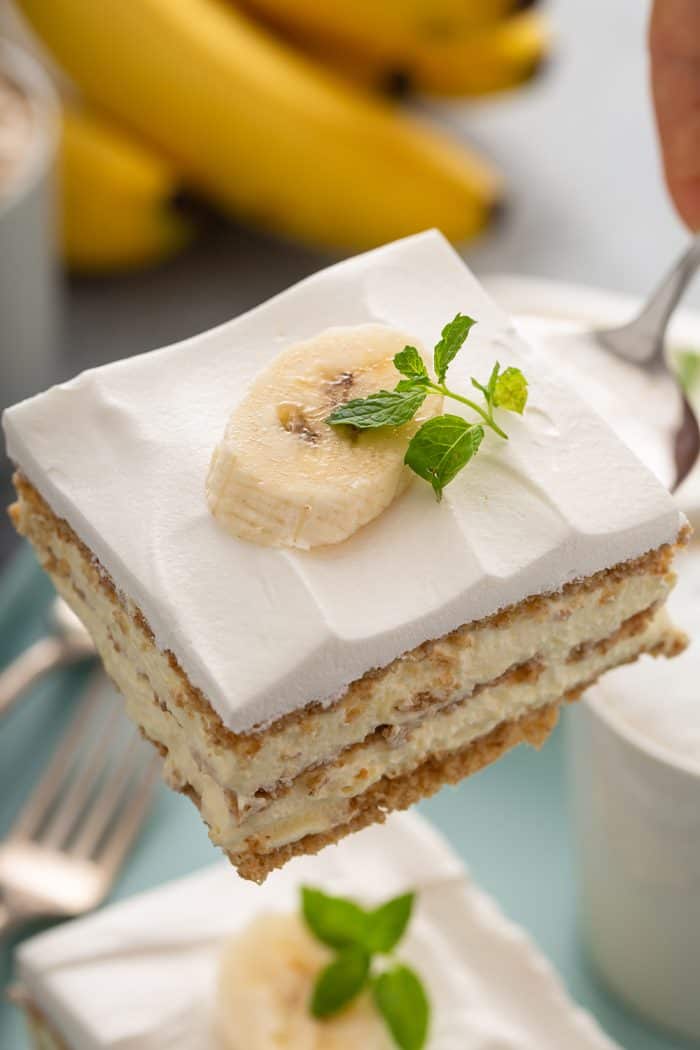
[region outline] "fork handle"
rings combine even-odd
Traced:
[[[67,655],[67,647],[60,638],[48,636],[38,640],[26,649],[4,670],[0,674],[0,718],[9,712],[19,698],[30,686],[47,672],[63,663]]]
[[[654,345],[656,349],[655,358],[664,359],[664,346],[663,339],[669,320],[687,287],[700,265],[700,235],[696,235],[686,251],[663,280],[648,300],[640,313],[632,323],[640,338],[648,340],[650,345]]]

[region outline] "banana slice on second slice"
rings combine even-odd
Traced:
[[[213,453],[207,481],[207,499],[212,514],[235,536],[266,546],[308,548],[341,542],[385,510],[407,485],[412,475],[403,462],[409,440],[424,420],[442,412],[442,398],[430,395],[412,421],[399,427],[360,431],[350,427],[331,427],[324,420],[338,404],[395,387],[399,375],[393,363],[394,355],[415,339],[383,325],[369,324],[363,326],[330,328],[314,338],[283,351],[254,381],[247,395],[232,413],[222,440]]]
[[[310,1015],[309,1008],[314,983],[320,971],[332,959],[332,953],[312,938],[297,915],[268,913],[258,917],[240,934],[225,946],[220,965],[216,1019],[219,1037],[226,1050],[392,1050],[394,1045],[372,1002],[369,992],[365,992],[336,1016],[319,1022]]]

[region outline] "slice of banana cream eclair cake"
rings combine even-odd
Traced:
[[[674,655],[685,643],[662,609],[673,580],[671,559],[688,532],[685,521],[660,483],[559,376],[555,360],[525,342],[440,235],[431,231],[332,266],[228,324],[180,344],[95,369],[7,410],[4,423],[18,497],[10,512],[58,589],[87,626],[131,716],[164,757],[164,778],[197,804],[214,840],[246,879],[260,880],[296,854],[310,853],[487,765],[520,741],[541,745],[556,722],[558,709],[606,670],[644,654]]]

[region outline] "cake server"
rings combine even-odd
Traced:
[[[670,490],[675,491],[690,472],[700,456],[700,429],[697,416],[667,358],[665,346],[665,335],[672,316],[685,290],[700,264],[700,235],[698,235],[651,295],[635,318],[623,326],[607,329],[590,329],[557,337],[557,345],[573,352],[593,346],[635,366],[648,374],[653,380],[654,399],[658,398],[659,412],[650,404],[638,406],[637,411],[654,414],[654,423],[666,411],[670,402],[676,404],[675,423],[670,430],[675,476],[671,479]]]
[[[33,643],[0,673],[0,717],[8,713],[22,694],[47,672],[57,667],[94,658],[96,653],[93,641],[84,626],[62,598],[56,597],[51,606],[51,632]]]

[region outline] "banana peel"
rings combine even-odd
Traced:
[[[60,160],[60,176],[63,258],[69,269],[89,273],[104,273],[145,267],[164,260],[182,248],[192,236],[193,226],[171,206],[179,186],[179,180],[168,163],[113,123],[83,109],[68,108],[64,111]]]
[[[551,36],[546,19],[534,11],[526,11],[479,30],[427,38],[390,61],[371,51],[362,52],[327,42],[321,45],[315,36],[307,37],[297,31],[290,38],[293,43],[318,60],[326,63],[354,82],[367,88],[403,94],[413,91],[435,96],[474,97],[515,89],[530,81],[542,66],[550,50]]]
[[[342,55],[346,50],[357,57],[362,56],[376,67],[399,68],[417,51],[489,27],[514,14],[523,7],[522,0],[349,0],[238,0],[241,6],[266,20],[271,25],[298,40],[305,40],[316,54],[327,48],[336,55]]]
[[[35,30],[87,98],[163,153],[193,186],[236,217],[294,239],[334,249],[361,250],[435,225],[454,241],[464,241],[483,230],[501,196],[501,179],[494,169],[469,148],[331,75],[269,34],[224,0],[100,0],[20,0],[20,7]]]

